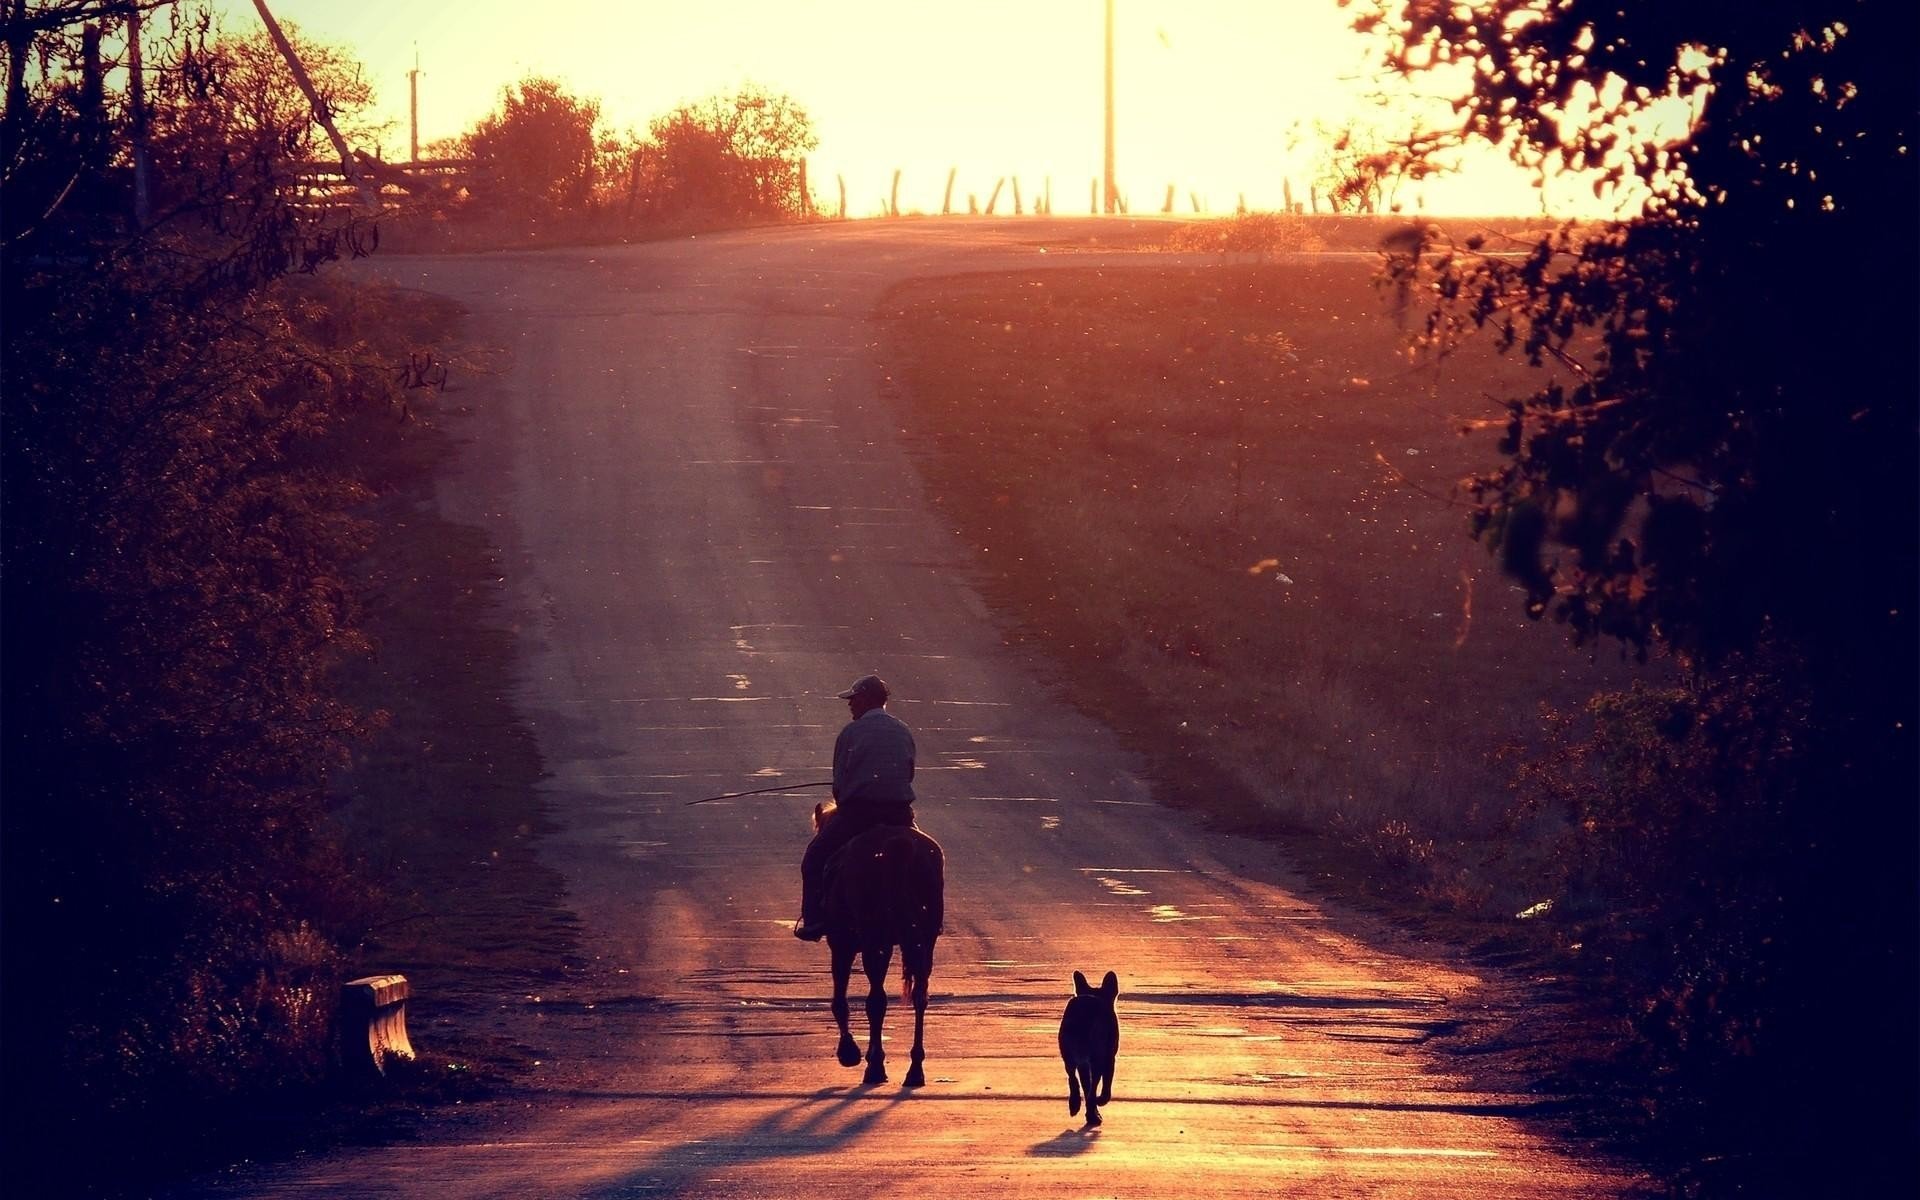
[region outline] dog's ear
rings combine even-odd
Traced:
[[[1109,999],[1117,998],[1118,990],[1118,981],[1115,972],[1109,971],[1105,975],[1099,992]]]
[[[1073,975],[1076,996],[1093,995],[1093,989],[1082,972],[1076,970]]]

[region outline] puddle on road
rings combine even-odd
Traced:
[[[1219,915],[1190,915],[1174,905],[1161,904],[1150,907],[1146,910],[1155,922],[1160,923],[1223,920]]]
[[[954,756],[949,768],[922,768],[925,769],[985,770],[987,765],[984,761],[976,758]]]
[[[1061,819],[1057,816],[1048,815],[1041,817],[1041,828],[1044,832],[1058,829],[1061,825]]]
[[[1141,896],[1150,895],[1147,891],[1135,887],[1124,881],[1104,876],[1095,876],[1095,881],[1114,895],[1123,896]]]

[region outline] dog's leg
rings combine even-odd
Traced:
[[[1088,1127],[1100,1125],[1102,1122],[1098,1109],[1099,1102],[1096,1097],[1093,1067],[1091,1061],[1084,1061],[1079,1065],[1080,1082],[1085,1095],[1087,1114],[1085,1123]]]
[[[1108,1104],[1111,1100],[1111,1089],[1115,1065],[1115,1061],[1110,1058],[1103,1061],[1098,1072],[1100,1087],[1099,1103],[1103,1105]]]
[[[1077,1115],[1081,1107],[1082,1099],[1078,1078],[1076,1074],[1074,1064],[1069,1060],[1064,1060],[1067,1080],[1069,1087],[1068,1103],[1070,1116]]]

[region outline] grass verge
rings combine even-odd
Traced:
[[[981,586],[1018,639],[1053,660],[1061,697],[1118,730],[1145,758],[1159,795],[1233,829],[1280,837],[1336,893],[1390,906],[1397,923],[1478,949],[1482,961],[1556,974],[1567,965],[1520,914],[1540,899],[1548,832],[1514,825],[1506,755],[1538,744],[1542,704],[1571,710],[1600,688],[1621,686],[1638,668],[1569,651],[1562,630],[1528,621],[1513,587],[1469,536],[1454,481],[1494,459],[1496,397],[1529,387],[1529,369],[1482,346],[1437,365],[1409,363],[1396,313],[1364,260],[1312,260],[1188,269],[1153,266],[984,275],[917,281],[892,292],[879,307],[889,392],[934,500],[974,552]],[[1518,1085],[1565,1072],[1569,1051],[1606,1053],[1621,1026],[1603,1012],[1553,1002],[1515,1026],[1480,1030],[1470,1046],[1480,1073]],[[1588,1072],[1579,1087],[1618,1090]]]

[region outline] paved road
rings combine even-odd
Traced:
[[[549,1091],[506,1126],[450,1121],[423,1143],[356,1150],[247,1175],[231,1191],[248,1195],[565,1196],[853,1196],[901,1186],[946,1195],[1564,1197],[1617,1195],[1626,1177],[1554,1135],[1524,1097],[1476,1093],[1421,1043],[1468,1012],[1469,973],[1383,950],[1297,893],[1271,848],[1202,832],[1190,818],[1159,808],[1116,739],[1051,696],[1041,677],[1007,648],[970,583],[966,553],[928,504],[879,393],[870,306],[889,283],[917,275],[1060,261],[1090,222],[883,223],[746,233],[640,246],[388,261],[394,280],[456,296],[472,307],[473,335],[508,351],[504,374],[473,384],[469,445],[440,492],[448,516],[485,526],[503,550],[522,635],[515,698],[538,731],[556,829],[543,852],[566,879],[588,953],[616,983],[537,1004]],[[817,792],[686,808],[685,800],[729,788],[819,779],[845,708],[832,694],[867,669],[886,675],[921,746],[921,821],[949,850],[949,932],[938,948],[925,1090],[867,1086],[834,1063],[824,952],[788,936],[804,817]],[[1097,1135],[1069,1119],[1052,1038],[1074,969],[1120,974],[1123,1047],[1113,1105]],[[905,1068],[905,1038],[893,1044],[893,1078]]]

